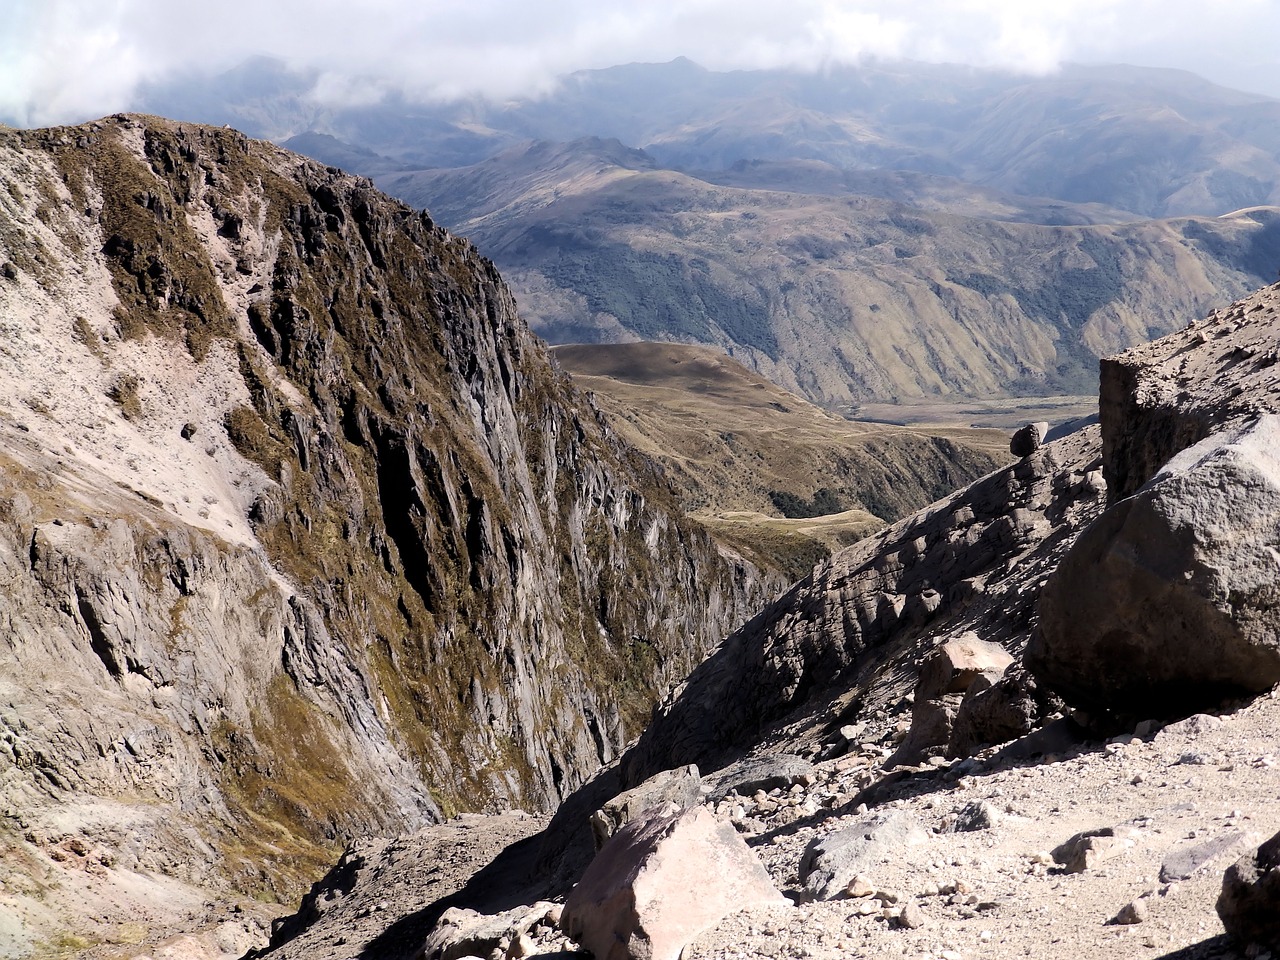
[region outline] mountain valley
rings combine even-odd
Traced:
[[[73,126],[0,130],[0,953],[31,960],[680,960],[1057,957],[1260,960],[1280,954],[1280,768],[1274,734],[1280,700],[1280,101],[1226,90],[1179,71],[1074,65],[1043,76],[875,59],[831,69],[708,71],[687,60],[577,72],[537,96],[416,103],[394,94],[344,107],[319,102],[319,74],[260,57],[212,80],[194,74],[144,89],[146,109]]]
[[[555,347],[551,355],[595,401],[623,440],[661,464],[680,493],[684,508],[715,535],[766,568],[779,566],[790,581],[802,578],[822,558],[976,478],[1008,459],[1008,432],[932,425],[909,428],[840,419],[785,391],[713,349],[664,343],[628,343]]]
[[[311,80],[269,60],[252,61],[210,84],[151,92],[150,109],[224,120],[378,179],[380,186],[471,239],[500,266],[534,331],[555,343],[661,340],[714,345],[789,390],[845,414],[861,402],[1094,393],[1097,358],[1173,330],[1177,322],[1274,280],[1280,259],[1278,101],[1224,89],[1179,71],[1077,65],[1043,77],[916,63],[868,63],[813,73],[779,70],[717,72],[680,60],[574,73],[543,97],[408,106],[394,98],[358,111],[323,110],[304,97]]]

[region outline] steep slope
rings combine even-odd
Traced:
[[[685,947],[686,956],[721,959],[781,956],[979,956],[994,952],[1054,960],[1068,950],[1118,958],[1147,955],[1193,960],[1248,956],[1262,951],[1228,939],[1214,907],[1226,865],[1280,829],[1276,753],[1277,691],[1217,701],[1212,713],[1184,717],[1065,714],[1017,659],[1046,612],[1039,600],[1045,583],[1096,518],[1137,498],[1124,499],[1174,454],[1205,436],[1238,436],[1222,428],[1264,424],[1280,410],[1280,285],[1275,285],[1104,364],[1102,423],[1034,449],[1027,457],[835,556],[730,637],[673,693],[633,748],[565,803],[538,837],[498,853],[473,845],[453,858],[463,869],[434,881],[427,897],[387,886],[383,873],[447,839],[432,832],[351,852],[308,901],[334,903],[330,916],[314,909],[276,956],[336,959],[338,932],[383,957],[409,956],[432,933],[465,942],[469,922],[513,943],[524,932],[545,953],[575,949],[567,930],[553,930],[546,906],[512,908],[567,891],[593,853],[587,814],[651,774],[695,776],[679,765],[697,763],[705,808],[740,833],[793,903],[729,916]],[[973,680],[954,724],[990,708],[1025,722],[1020,731],[967,743],[933,741],[933,756],[906,756],[905,747],[934,722],[921,681],[957,682],[970,664],[940,675],[931,656],[943,642],[996,641],[1016,658],[1001,677]],[[1209,542],[1223,530],[1220,514],[1245,505],[1275,512],[1274,472],[1265,484],[1228,486],[1186,537]],[[662,897],[689,896],[691,883],[657,856],[641,868]],[[1119,643],[1096,666],[1119,673],[1143,669]],[[390,929],[362,918],[382,896],[398,920]],[[599,854],[638,857],[636,844],[617,843]],[[442,913],[447,907],[481,909],[484,917]],[[522,838],[539,825],[524,824],[505,835]],[[353,899],[325,901],[337,889]],[[1274,630],[1260,642],[1274,652]]]
[[[18,891],[83,891],[86,876],[55,854],[62,843],[93,850],[104,890],[127,890],[139,871],[290,896],[342,838],[418,825],[459,809],[549,808],[636,734],[656,698],[759,601],[764,583],[688,521],[647,462],[616,441],[529,334],[496,270],[471,247],[362,181],[229,131],[122,115],[82,127],[0,134],[0,319],[6,332],[0,354],[0,557],[6,642],[0,649],[0,823]]]
[[[553,349],[553,357],[598,404],[620,436],[661,463],[681,494],[682,504],[718,536],[766,565],[781,564],[791,580],[802,578],[822,556],[847,545],[986,472],[1008,459],[1008,433],[955,428],[915,429],[839,419],[785,391],[712,348],[663,343],[564,345]]]
[[[1169,331],[1176,317],[1202,314],[1224,296],[1237,296],[1273,278],[1280,259],[1280,210],[1259,207],[1222,218],[1053,227],[919,211],[881,199],[722,187],[651,165],[644,155],[599,142],[570,150],[540,144],[449,176],[435,174],[429,196],[407,175],[386,182],[416,184],[415,202],[471,215],[449,225],[470,237],[501,266],[533,327],[554,343],[654,339],[714,344],[784,387],[821,405],[843,407],[869,399],[892,401],[931,395],[1094,394],[1097,358]]]
[[[1274,363],[1280,330],[1280,286],[1272,285],[1175,333],[1104,362],[1101,423],[1044,446],[1031,455],[833,557],[724,642],[661,709],[619,765],[625,784],[637,783],[654,772],[688,762],[715,767],[739,751],[769,745],[814,753],[833,740],[838,726],[882,710],[910,692],[924,652],[968,630],[1019,653],[1035,627],[1039,590],[1080,531],[1107,505],[1130,495],[1178,452],[1225,425],[1280,411],[1280,376]],[[736,695],[745,683],[754,691],[750,700]]]

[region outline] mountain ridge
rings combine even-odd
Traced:
[[[775,584],[687,520],[651,464],[620,443],[528,332],[493,265],[423,215],[379,193],[372,184],[229,130],[119,114],[81,127],[0,132],[0,319],[0,454],[11,467],[0,486],[0,555],[10,636],[0,655],[0,829],[17,896],[37,925],[2,937],[52,935],[68,925],[119,938],[113,915],[142,886],[160,918],[210,894],[294,898],[347,837],[416,827],[463,810],[550,806],[633,736],[659,694]]]

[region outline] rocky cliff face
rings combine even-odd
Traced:
[[[410,827],[462,809],[549,808],[637,734],[654,701],[760,601],[766,584],[680,516],[669,491],[551,368],[493,267],[468,245],[361,181],[229,131],[120,115],[85,127],[0,134],[0,325],[0,569],[5,640],[0,653],[0,828],[27,876],[58,876],[56,850],[72,841],[108,873],[145,869],[291,894],[346,836]]]

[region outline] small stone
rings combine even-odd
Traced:
[[[1120,925],[1134,925],[1144,922],[1148,916],[1148,909],[1144,900],[1138,899],[1125,905],[1113,919],[1113,923]]]
[[[1074,835],[1052,851],[1052,858],[1069,873],[1080,873],[1093,868],[1098,863],[1118,855],[1124,849],[1113,828],[1108,827],[1084,832]]]
[[[925,915],[915,900],[910,900],[902,907],[897,918],[898,925],[907,929],[917,929],[925,924]]]
[[[876,892],[874,886],[866,876],[859,874],[853,878],[846,889],[847,894],[853,898],[862,898],[871,896]]]

